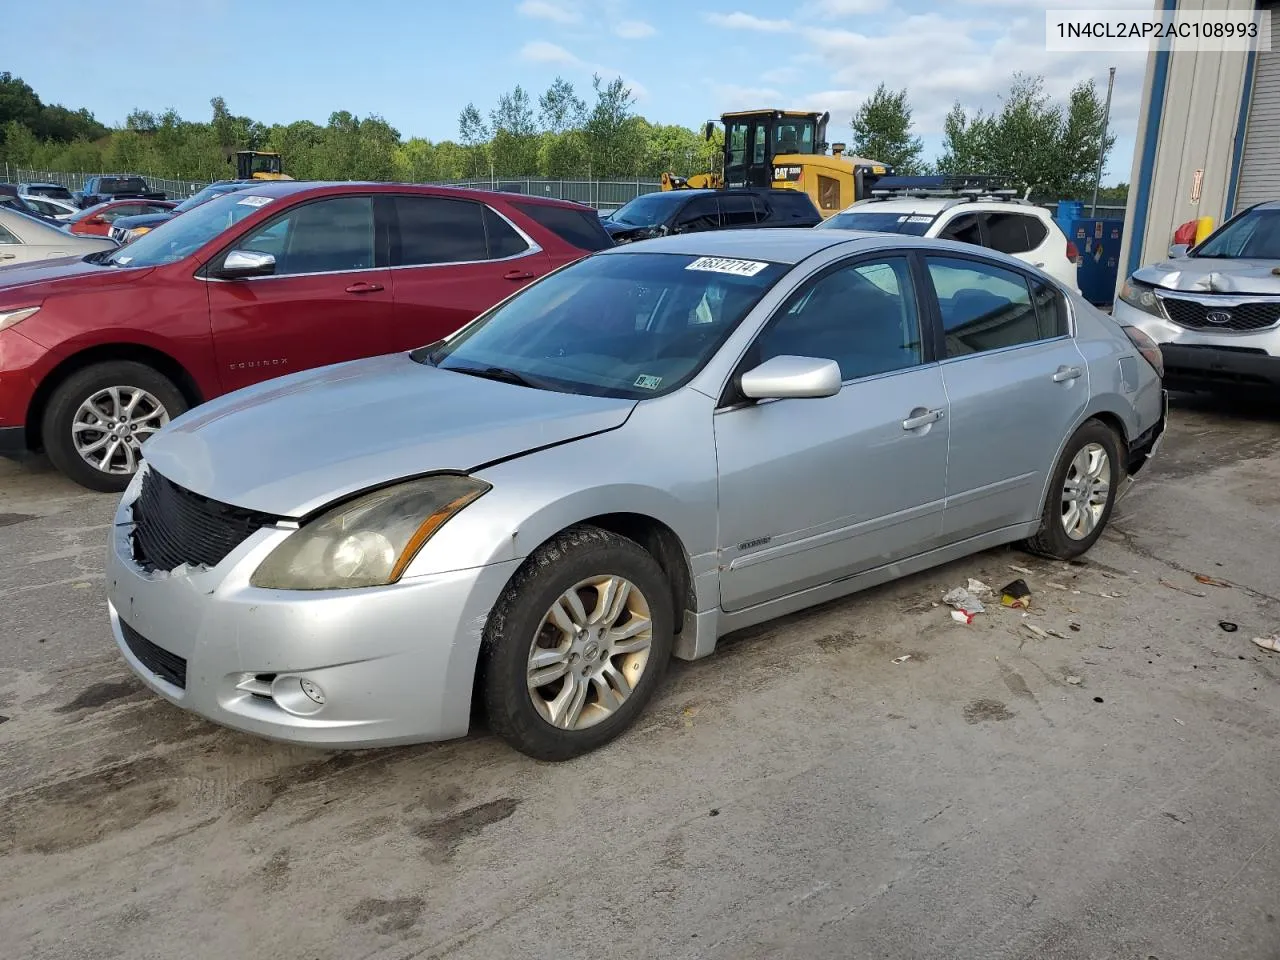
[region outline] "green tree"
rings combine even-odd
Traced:
[[[874,93],[859,106],[852,119],[852,151],[857,155],[889,164],[898,174],[911,175],[919,172],[923,143],[919,137],[912,135],[912,112],[906,89],[891,91],[881,82]]]
[[[558,75],[546,92],[539,97],[539,119],[544,131],[558,135],[571,130],[580,129],[586,122],[586,104],[576,93],[573,84]]]
[[[468,102],[459,115],[459,139],[468,152],[468,176],[477,178],[488,175],[488,144],[490,134],[482,116],[473,102]]]
[[[583,127],[592,178],[616,178],[634,175],[640,167],[643,145],[634,111],[635,96],[620,76],[607,83],[598,74],[593,76],[593,88],[596,99]]]
[[[490,114],[490,128],[493,136],[490,147],[493,166],[498,175],[511,176],[526,176],[536,172],[539,145],[532,104],[527,92],[518,84],[511,92],[501,95],[497,106]]]

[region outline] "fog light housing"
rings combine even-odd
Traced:
[[[271,698],[279,708],[295,716],[310,716],[322,710],[326,703],[326,696],[319,684],[307,677],[292,676],[277,676],[271,687]]]

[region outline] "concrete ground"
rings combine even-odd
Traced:
[[[213,727],[142,691],[113,649],[105,618],[101,560],[115,497],[83,493],[40,463],[0,464],[0,611],[0,955],[5,958],[327,960],[450,958],[1011,958],[1280,958],[1280,656],[1257,649],[1249,638],[1280,629],[1280,416],[1182,400],[1162,456],[1121,505],[1107,534],[1082,565],[1067,566],[1000,549],[727,639],[713,659],[675,666],[664,689],[631,733],[595,755],[559,766],[534,764],[485,734],[442,745],[339,754],[280,746]],[[1034,590],[1030,616],[998,607],[961,626],[935,601],[971,576],[997,587],[1020,575]],[[1227,585],[1198,584],[1200,572]]]

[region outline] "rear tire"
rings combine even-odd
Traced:
[[[1067,560],[1076,558],[1088,551],[1101,535],[1110,517],[1124,472],[1122,467],[1120,440],[1112,429],[1096,419],[1083,424],[1066,444],[1051,478],[1038,532],[1022,545],[1031,553],[1054,559]]]
[[[674,644],[674,621],[670,587],[656,559],[634,541],[594,526],[577,526],[560,534],[537,549],[512,579],[490,615],[485,628],[478,678],[490,727],[518,751],[541,761],[562,761],[587,753],[615,738],[633,722],[662,681]]]
[[[172,381],[151,367],[134,361],[108,361],[78,370],[57,386],[51,394],[42,419],[42,442],[51,461],[66,476],[88,489],[106,492],[124,491],[141,461],[140,447],[155,431],[188,409],[188,402]]]

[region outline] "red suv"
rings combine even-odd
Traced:
[[[113,252],[37,265],[0,267],[0,455],[44,448],[57,468],[83,485],[98,490],[122,490],[136,469],[141,443],[172,418],[204,400],[288,372],[416,347],[446,336],[530,281],[612,242],[592,209],[565,201],[427,186],[277,181],[213,199]]]

